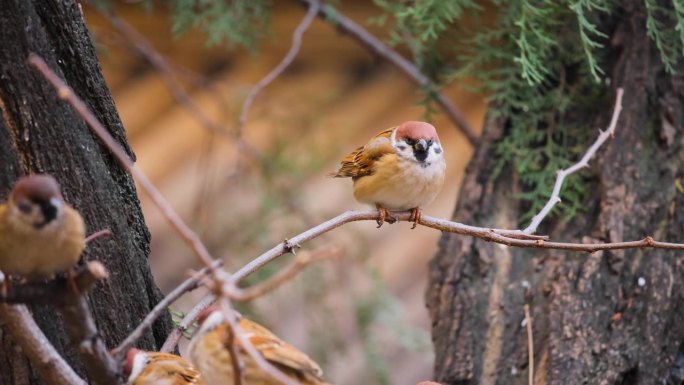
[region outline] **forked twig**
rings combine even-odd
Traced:
[[[433,93],[436,101],[453,122],[458,126],[471,145],[477,144],[478,136],[458,108],[447,96],[440,92],[434,83],[426,76],[410,61],[406,59],[361,26],[328,4],[321,4],[320,0],[298,0],[310,7],[317,3],[320,7],[319,16],[325,21],[333,25],[338,29],[352,37],[363,46],[372,52],[386,60],[406,75],[420,86]]]
[[[147,315],[134,331],[130,333],[124,341],[120,343],[118,347],[111,352],[117,360],[122,361],[127,351],[151,328],[153,324],[160,316],[166,312],[171,303],[175,302],[179,297],[193,290],[199,286],[202,278],[206,277],[210,269],[206,267],[193,275],[178,286],[171,292],[164,297]],[[222,261],[214,261],[214,268],[218,268],[222,265]]]
[[[265,282],[259,284],[248,288],[239,288],[233,285],[226,289],[228,297],[235,301],[249,301],[258,298],[279,287],[284,283],[292,279],[310,264],[315,262],[339,257],[343,252],[343,248],[339,246],[328,246],[309,252],[303,252],[297,255],[289,267],[281,270]]]
[[[532,219],[530,224],[522,232],[526,234],[533,234],[537,229],[539,225],[557,203],[561,202],[560,195],[560,191],[563,183],[566,177],[584,168],[588,167],[588,163],[598,150],[608,138],[613,137],[619,116],[622,109],[622,101],[624,90],[618,87],[617,91],[615,105],[612,117],[609,125],[606,131],[599,130],[600,134],[597,139],[578,162],[569,168],[557,171],[557,176],[551,196],[543,208]]]

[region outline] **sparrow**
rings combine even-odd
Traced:
[[[58,273],[69,269],[77,263],[85,247],[85,227],[81,215],[64,201],[60,192],[60,186],[52,176],[43,174],[35,174],[20,178],[15,184],[6,203],[0,205],[0,270],[5,274],[20,276],[29,280],[47,279]]]
[[[228,345],[232,339],[232,330],[226,320],[223,312],[217,307],[209,307],[199,317],[200,326],[192,339],[188,348],[188,356],[191,362],[199,369],[208,385],[234,385],[234,370]],[[305,354],[293,346],[283,341],[263,326],[240,316],[236,312],[239,327],[257,351],[270,363],[298,384],[307,385],[330,385],[322,380],[322,371],[318,365]],[[243,373],[244,383],[251,385],[263,385],[278,384],[279,382],[263,370],[239,344],[239,340],[235,339],[238,349],[240,360],[244,366]]]
[[[388,210],[412,210],[410,221],[414,222],[412,229],[416,227],[421,215],[421,207],[433,201],[444,183],[446,164],[442,148],[435,127],[428,123],[416,121],[407,121],[395,127],[390,128],[377,134],[365,145],[356,149],[343,158],[337,171],[331,176],[340,178],[351,177],[353,182],[353,191],[355,199],[362,203],[374,204],[379,211],[378,228],[386,221],[390,223],[396,222]]]
[[[186,360],[178,355],[156,352],[151,352],[143,351],[133,348],[128,351],[123,367],[124,375],[128,378],[127,385],[197,385],[204,384],[200,373]]]

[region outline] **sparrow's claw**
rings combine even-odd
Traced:
[[[2,278],[1,286],[0,290],[0,294],[3,298],[7,298],[9,291],[9,277],[3,275]],[[1,272],[0,272],[1,275],[3,273]]]
[[[411,216],[410,216],[408,221],[413,222],[413,227],[412,225],[411,229],[415,229],[422,216],[422,210],[418,207],[411,209]]]
[[[77,274],[76,273],[75,269],[73,267],[68,270],[66,274],[67,284],[74,294],[78,295],[82,294],[81,293],[76,283],[75,279]]]
[[[396,222],[396,218],[393,217],[387,209],[378,205],[377,204],[377,208],[379,213],[379,217],[377,221],[378,224],[377,228],[379,228],[386,222],[390,224],[392,224]]]

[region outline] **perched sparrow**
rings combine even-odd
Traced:
[[[22,276],[30,280],[50,278],[56,273],[64,271],[76,264],[85,247],[84,224],[79,213],[63,201],[57,181],[50,175],[32,175],[20,178],[14,186],[6,203],[0,205],[0,270],[6,274]]]
[[[223,312],[215,307],[210,307],[201,314],[199,321],[201,326],[192,338],[188,351],[188,356],[193,363],[202,373],[207,385],[234,385],[234,370],[230,355],[230,351],[227,344],[231,341],[231,330],[229,325],[225,320]],[[248,339],[264,358],[283,373],[299,384],[306,385],[320,385],[327,384],[321,379],[322,371],[318,365],[306,355],[291,345],[283,341],[264,327],[244,318],[239,318],[238,324]],[[246,384],[253,385],[267,385],[280,383],[262,369],[249,355],[245,350],[238,347],[240,359],[244,365],[243,377]]]
[[[411,219],[414,223],[413,229],[419,220],[421,212],[420,207],[429,204],[435,197],[443,185],[446,166],[441,145],[435,128],[430,123],[409,121],[379,133],[364,146],[358,148],[343,159],[339,170],[332,176],[337,177],[351,177],[354,184],[354,195],[357,200],[363,203],[375,204],[379,212],[378,228],[386,220],[391,223],[395,221],[387,210],[412,210]]]
[[[133,385],[189,385],[193,384],[197,385],[204,384],[200,374],[190,363],[181,357],[176,355],[156,352],[148,352],[135,349],[129,349],[123,369],[128,379],[126,384]]]

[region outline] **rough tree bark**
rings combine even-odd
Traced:
[[[433,323],[433,339],[436,351],[436,378],[446,384],[527,384],[527,333],[522,323],[526,286],[533,319],[535,384],[684,384],[684,255],[670,250],[635,250],[585,254],[568,252],[513,249],[452,234],[443,234],[438,252],[431,264],[426,300]],[[675,181],[683,175],[684,88],[681,75],[666,75],[653,42],[646,36],[643,0],[626,0],[610,41],[613,61],[611,88],[605,90],[605,107],[595,118],[592,129],[606,127],[610,118],[615,86],[625,87],[624,109],[614,138],[603,147],[591,168],[593,192],[586,200],[588,211],[564,226],[560,220],[548,223],[538,231],[563,241],[610,242],[639,239],[647,235],[674,242],[684,242],[684,194],[678,191]],[[496,180],[490,178],[495,161],[491,146],[506,133],[504,122],[489,121],[467,172],[453,219],[465,223],[502,228],[516,228],[521,209],[514,196],[520,189],[519,179],[511,169]]]
[[[106,345],[113,347],[127,335],[162,296],[155,285],[147,261],[150,236],[145,225],[132,179],[116,162],[67,104],[57,99],[54,89],[36,72],[28,67],[26,60],[31,52],[41,55],[80,95],[120,143],[129,151],[122,125],[103,77],[79,7],[74,0],[5,0],[0,7],[0,137],[0,198],[4,199],[18,176],[34,172],[45,172],[54,175],[62,185],[64,197],[84,215],[88,234],[107,227],[114,233],[110,238],[100,239],[88,245],[84,258],[100,260],[111,273],[109,279],[97,285],[87,298]],[[42,382],[13,342],[15,338],[4,328],[0,328],[0,384],[38,384]],[[75,350],[69,345],[60,320],[53,308],[46,306],[35,306],[32,310],[38,323],[51,341],[76,369],[83,374]],[[139,344],[143,349],[160,346],[170,325],[170,320],[164,317]]]

